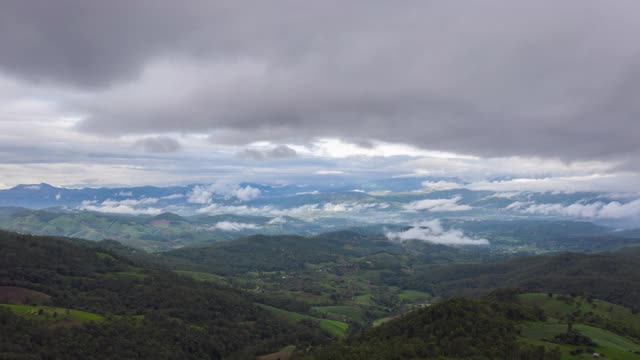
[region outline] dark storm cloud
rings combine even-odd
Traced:
[[[151,57],[177,50],[190,32],[188,18],[201,16],[196,8],[178,6],[169,1],[134,0],[98,1],[66,0],[55,1],[37,0],[33,1],[7,0],[0,5],[0,42],[2,49],[0,64],[5,71],[33,81],[44,82],[50,81],[83,86],[103,86],[118,80],[123,80],[135,76],[146,61]]]
[[[117,134],[179,131],[208,133],[214,142],[246,143],[254,140],[301,141],[321,135],[404,142],[427,148],[493,156],[512,155],[556,156],[566,159],[611,158],[637,159],[640,146],[635,134],[640,133],[640,43],[635,40],[640,31],[640,4],[635,1],[440,1],[358,1],[348,2],[250,1],[217,2],[203,1],[65,1],[4,1],[0,7],[0,69],[11,76],[83,87],[87,95],[69,105],[89,115],[79,128],[101,134]]]
[[[170,137],[162,136],[156,137],[149,137],[136,141],[135,146],[142,149],[146,152],[155,153],[170,153],[178,151],[182,148],[181,144],[176,140]]]
[[[279,145],[275,147],[268,149],[245,149],[239,152],[238,157],[254,160],[286,159],[288,158],[292,158],[297,156],[297,152],[293,149],[285,145]]]

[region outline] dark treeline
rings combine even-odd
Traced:
[[[525,321],[539,321],[544,319],[544,313],[533,308],[523,306],[511,300],[505,301],[496,298],[477,300],[457,298],[409,314],[400,319],[387,323],[346,341],[326,347],[313,354],[313,359],[324,360],[341,360],[432,359],[498,359],[521,360],[560,360],[560,353],[556,350],[538,346],[524,345],[518,341],[518,323]]]
[[[538,256],[518,257],[502,262],[475,264],[457,264],[445,266],[429,266],[414,274],[388,274],[385,280],[391,284],[433,292],[443,296],[464,295],[478,295],[497,288],[517,288],[532,292],[551,292],[581,295],[588,295],[631,308],[634,312],[640,310],[640,249],[630,248],[619,252],[595,254],[585,254],[567,253],[551,256]]]
[[[226,286],[196,281],[159,268],[139,268],[137,263],[108,250],[96,243],[60,238],[23,235],[0,231],[0,286],[11,286],[35,290],[49,295],[46,305],[86,311],[104,315],[107,320],[94,324],[51,329],[43,322],[37,323],[19,319],[3,311],[0,333],[3,342],[0,346],[0,353],[50,353],[56,355],[48,358],[127,358],[133,342],[139,341],[138,351],[141,358],[218,358],[245,358],[256,353],[267,353],[291,343],[309,344],[327,341],[326,336],[310,325],[290,324],[276,318],[253,304],[254,299],[246,293]],[[108,347],[98,346],[101,337],[113,345]],[[77,346],[72,344],[92,342],[92,346]],[[185,356],[163,356],[162,354],[185,354]],[[137,317],[144,321],[129,321]]]

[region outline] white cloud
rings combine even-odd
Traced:
[[[523,192],[516,191],[513,191],[509,192],[501,192],[495,193],[487,197],[492,198],[501,198],[510,199],[520,195]]]
[[[244,205],[223,205],[214,203],[195,211],[198,213],[213,214],[237,214],[241,215],[256,214],[265,214],[270,213],[275,209],[271,206],[257,207],[252,207]]]
[[[55,195],[55,198],[58,202],[61,198],[61,195],[62,194],[58,193]]]
[[[442,181],[438,181],[434,182],[430,181],[424,181],[426,182],[422,182],[422,186],[430,190],[440,191],[445,190],[450,190],[455,189],[464,188],[464,185],[459,183],[454,182]]]
[[[324,216],[350,215],[371,210],[387,209],[390,205],[387,203],[336,203],[314,204],[307,204],[296,207],[283,209],[268,205],[259,207],[255,207],[244,205],[224,205],[213,203],[195,211],[199,213],[214,214],[262,215],[263,216],[290,216],[300,218],[312,219]]]
[[[189,203],[202,204],[210,203],[212,198],[213,194],[206,186],[202,186],[198,185],[199,186],[195,186],[189,194],[187,200]]]
[[[293,194],[297,196],[300,195],[316,195],[320,194],[320,192],[316,190],[312,191],[306,192],[300,192]]]
[[[237,188],[232,191],[232,195],[242,201],[248,201],[256,198],[260,196],[262,192],[258,189],[252,187],[248,185],[244,187],[239,187]]]
[[[616,201],[609,203],[605,205],[600,209],[599,216],[605,218],[619,218],[636,217],[640,217],[640,199],[623,204]]]
[[[451,198],[447,199],[427,199],[415,201],[410,203],[403,206],[406,211],[414,211],[427,210],[431,212],[444,212],[465,211],[473,209],[470,205],[457,204],[462,198],[458,196]]]
[[[333,203],[329,202],[324,204],[321,209],[328,212],[356,212],[369,210],[376,209],[384,209],[390,206],[386,203]]]
[[[230,184],[223,182],[218,182],[207,185],[196,185],[188,195],[187,201],[191,203],[200,204],[206,204],[211,203],[213,195],[215,194],[223,196],[227,199],[236,198],[241,201],[249,201],[261,196],[261,191],[257,188],[248,185],[244,187],[234,184]]]
[[[281,216],[280,216],[273,218],[267,222],[267,224],[272,225],[276,225],[285,224],[287,221],[287,219]]]
[[[640,199],[629,202],[623,203],[616,201],[607,203],[601,202],[588,203],[578,202],[568,205],[553,203],[545,203],[541,204],[533,202],[515,202],[506,207],[507,210],[516,211],[529,214],[554,215],[581,218],[593,218],[616,219],[640,217]]]
[[[167,200],[171,200],[183,198],[186,195],[182,194],[171,194],[173,195],[164,196],[159,199]]]
[[[155,204],[160,200],[157,198],[150,198],[142,197],[144,198],[137,199],[115,200],[108,199],[102,202],[102,205],[110,206],[114,205],[118,205],[137,206]]]
[[[254,224],[226,221],[222,221],[215,224],[213,228],[218,230],[227,231],[238,231],[250,229],[256,229],[259,227]]]
[[[77,207],[81,210],[85,210],[108,213],[138,215],[156,215],[162,213],[162,209],[154,207],[146,207],[145,205],[155,204],[159,200],[155,198],[143,198],[138,200],[134,199],[129,199],[120,201],[108,199],[100,203],[94,200],[83,201],[81,206]]]
[[[369,195],[374,196],[384,196],[392,194],[392,191],[388,190],[380,190],[378,191],[372,191],[368,193]]]
[[[126,197],[130,197],[134,195],[133,194],[131,191],[127,192],[123,191],[119,191],[121,192],[116,193],[116,196]]]
[[[484,190],[502,192],[520,192],[524,191],[537,192],[564,192],[568,193],[581,192],[595,192],[602,191],[625,192],[633,192],[637,191],[637,184],[640,183],[640,175],[632,173],[620,173],[618,174],[594,174],[578,176],[564,176],[537,178],[520,178],[508,180],[492,181],[479,181],[467,185],[464,187],[473,190]]]
[[[328,158],[346,158],[359,156],[374,157],[382,157],[405,156],[417,157],[422,156],[443,159],[474,159],[475,157],[471,156],[440,151],[434,151],[426,150],[407,144],[386,142],[375,140],[370,140],[365,143],[350,142],[342,139],[332,138],[322,138],[316,140],[308,146],[304,147],[300,146],[297,147],[293,146],[299,153],[312,156]]]
[[[618,168],[619,163],[600,161],[577,161],[569,163],[555,159],[547,159],[521,156],[507,157],[483,158],[479,157],[467,159],[461,158],[451,158],[447,159],[425,156],[397,164],[396,168],[399,172],[408,171],[414,176],[419,175],[458,177],[469,180],[473,182],[497,177],[534,178],[559,177],[580,177],[595,174],[610,174]]]
[[[344,172],[343,171],[333,170],[319,170],[315,172],[318,175],[337,175],[344,174]]]
[[[395,232],[387,231],[385,234],[388,240],[394,241],[420,240],[436,244],[451,245],[488,245],[489,241],[481,238],[477,239],[466,236],[461,230],[455,229],[444,230],[439,220],[433,220],[429,221],[423,221],[416,223],[408,230],[400,232]]]

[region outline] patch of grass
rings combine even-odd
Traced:
[[[319,320],[319,319],[306,315],[278,308],[263,304],[255,304],[262,308],[267,310],[273,314],[280,317],[287,319],[288,321],[297,322],[301,321],[305,319],[315,319]]]
[[[520,302],[527,305],[537,306],[543,309],[548,316],[561,320],[567,318],[565,317],[579,310],[581,314],[588,314],[610,320],[630,328],[640,331],[640,314],[633,314],[630,309],[598,299],[593,299],[589,302],[584,298],[553,295],[551,298],[547,294],[537,293],[519,295]]]
[[[619,350],[624,352],[633,351],[640,351],[640,346],[630,340],[609,331],[586,325],[576,325],[576,329],[584,335],[589,337],[600,346],[609,349]],[[639,354],[636,358],[640,358]]]
[[[372,324],[373,327],[376,327],[381,325],[385,323],[395,319],[399,317],[397,316],[389,316],[391,317],[386,317],[374,320]]]
[[[338,338],[342,338],[346,336],[346,333],[348,328],[348,324],[339,321],[333,320],[324,319],[320,321],[319,326],[333,336]]]
[[[609,331],[586,325],[577,324],[573,327],[583,335],[587,336],[598,345],[592,348],[596,352],[606,355],[606,358],[625,360],[639,359],[640,356],[633,352],[640,351],[640,346],[632,341]],[[576,346],[566,345],[559,345],[549,341],[556,335],[566,332],[567,324],[533,323],[524,325],[521,329],[521,334],[529,343],[546,346],[550,348],[556,347],[560,348],[563,353],[563,359],[573,359],[569,352],[577,348]]]
[[[335,306],[329,306],[313,307],[313,310],[328,316],[336,318],[342,320],[350,320],[358,322],[364,322],[364,317],[362,313],[362,310],[358,307],[342,305],[337,305]]]
[[[431,299],[431,295],[425,292],[418,291],[412,290],[404,290],[398,295],[400,299],[404,301],[411,302],[425,301]]]
[[[12,304],[0,304],[0,305],[9,309],[18,315],[29,319],[49,321],[53,322],[66,321],[74,321],[81,322],[94,321],[98,322],[104,320],[104,317],[98,314],[64,308],[47,306],[18,305]]]
[[[355,297],[354,301],[358,304],[365,305],[374,305],[374,304],[371,298],[371,294],[369,293],[361,295]]]
[[[175,270],[174,272],[180,275],[188,277],[198,281],[208,281],[222,283],[226,283],[226,278],[221,276],[209,273],[179,270]]]
[[[256,305],[270,312],[275,315],[283,318],[291,322],[299,322],[306,319],[318,324],[319,327],[324,330],[332,336],[337,337],[345,337],[349,325],[340,321],[325,319],[323,319],[286,310],[263,304],[256,303]]]
[[[148,276],[147,275],[143,273],[135,271],[125,271],[121,272],[117,272],[107,273],[101,276],[104,278],[110,279],[125,280],[140,280],[144,279]]]

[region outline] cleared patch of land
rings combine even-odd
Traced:
[[[19,304],[36,304],[43,303],[49,300],[50,296],[44,293],[29,289],[20,287],[6,286],[0,286],[0,303]]]
[[[225,278],[221,276],[209,273],[204,272],[200,272],[180,270],[176,270],[175,273],[184,276],[191,278],[198,281],[208,281],[221,283],[225,283],[227,282]]]
[[[628,308],[598,299],[591,299],[578,296],[574,297],[566,295],[560,295],[536,293],[521,294],[519,297],[521,303],[541,307],[547,316],[559,321],[563,321],[570,315],[592,319],[600,318],[610,320],[617,324],[634,329],[640,332],[640,314],[635,314]]]
[[[398,295],[401,300],[412,302],[422,301],[426,301],[430,299],[431,299],[431,295],[425,292],[412,290],[404,290]]]
[[[359,322],[364,322],[364,318],[363,316],[362,309],[354,306],[337,305],[335,306],[329,306],[313,307],[313,310],[340,321],[345,321],[349,320]]]
[[[103,316],[93,313],[57,307],[47,306],[17,305],[19,304],[0,304],[0,306],[8,308],[18,315],[29,319],[56,322],[84,322],[95,321],[97,322],[105,320]]]
[[[609,325],[618,328],[638,329],[640,325],[640,317],[627,308],[597,299],[574,296],[535,293],[519,295],[519,299],[521,303],[538,307],[544,311],[547,317],[547,322],[526,323],[522,325],[520,334],[525,342],[550,348],[557,348],[561,350],[563,359],[593,358],[593,353],[597,353],[606,358],[623,360],[640,359],[640,344],[629,338],[625,337],[624,333],[615,333],[604,328]],[[567,333],[569,318],[574,323],[573,327],[578,333],[591,339],[595,346],[561,344],[554,338],[558,335]]]
[[[573,325],[575,329],[595,342],[597,346],[592,347],[557,344],[551,341],[555,336],[566,332],[567,326],[563,324],[535,323],[524,325],[521,329],[521,334],[527,342],[534,344],[541,345],[551,348],[558,347],[563,353],[563,359],[592,358],[593,352],[603,355],[607,358],[621,360],[635,360],[640,359],[640,346],[632,341],[621,336],[605,330],[590,326],[581,324]],[[572,355],[571,352],[579,348],[593,350],[591,353],[587,352],[577,355]]]
[[[288,360],[292,358],[297,347],[293,346],[289,346],[277,352],[257,357],[257,360]]]
[[[328,319],[324,319],[307,315],[285,310],[264,304],[255,304],[258,306],[270,312],[275,315],[292,322],[299,322],[303,320],[310,320],[318,324],[319,327],[327,332],[332,336],[339,338],[345,337],[348,329],[348,324],[340,321]]]

